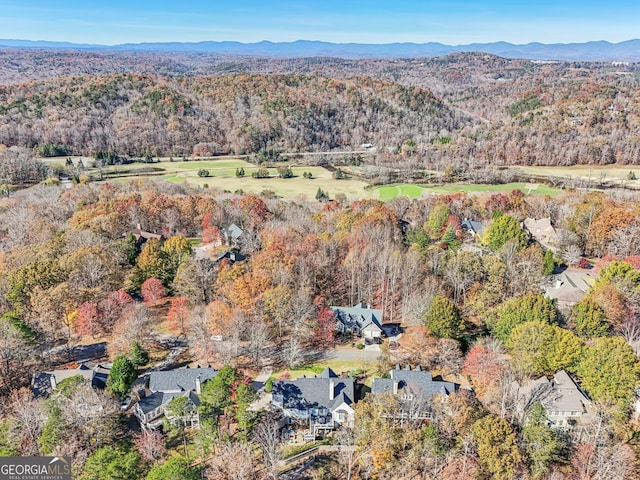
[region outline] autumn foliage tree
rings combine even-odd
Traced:
[[[143,282],[141,288],[141,292],[144,302],[149,305],[157,302],[166,296],[166,290],[164,286],[161,281],[156,278],[152,277]]]
[[[93,302],[84,302],[77,308],[77,314],[75,318],[74,327],[75,332],[79,335],[90,335],[93,337],[102,331],[100,320],[100,316],[97,305]]]
[[[171,305],[167,315],[168,327],[171,330],[184,335],[190,315],[189,300],[185,297],[175,297],[171,299]]]

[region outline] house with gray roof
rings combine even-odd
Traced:
[[[318,433],[325,433],[334,429],[341,425],[352,426],[354,419],[355,388],[353,379],[338,377],[333,370],[327,368],[320,375],[308,378],[304,377],[293,380],[274,381],[272,389],[272,407],[276,410],[282,411],[283,415],[289,422],[309,426],[309,433],[314,439]]]
[[[595,277],[587,270],[569,268],[562,272],[552,277],[552,283],[545,288],[545,294],[548,298],[555,299],[560,308],[568,308],[581,301],[584,297],[595,281]]]
[[[383,315],[383,311],[379,309],[373,309],[360,303],[352,307],[331,306],[330,308],[334,313],[336,320],[336,330],[342,333],[348,333],[369,338],[381,337],[385,329],[382,324]]]
[[[230,226],[221,230],[221,232],[227,245],[235,245],[237,246],[240,239],[244,232],[242,229],[235,224],[231,224]]]
[[[218,371],[210,367],[197,367],[171,370],[150,372],[136,382],[139,387],[137,392],[139,398],[135,405],[134,412],[143,429],[154,430],[160,426],[165,418],[169,421],[173,420],[168,413],[167,408],[171,401],[179,397],[186,397],[188,414],[182,419],[189,427],[199,428],[199,416],[197,410],[200,404],[199,397],[202,385],[207,381],[215,377]]]
[[[473,237],[481,235],[485,231],[484,225],[480,222],[465,218],[461,223],[461,228],[465,231],[471,234]]]
[[[431,418],[431,407],[434,397],[439,396],[444,402],[448,396],[458,390],[461,385],[451,382],[434,379],[431,372],[423,370],[418,365],[414,370],[408,365],[401,369],[399,365],[389,372],[389,378],[374,378],[371,389],[373,395],[391,394],[399,401],[400,411],[394,414],[411,420]]]
[[[564,369],[556,373],[551,380],[544,376],[532,382],[527,388],[543,389],[544,393],[539,401],[545,410],[549,423],[552,428],[561,429],[570,428],[581,422],[582,419],[589,416],[591,406],[592,402],[573,379]]]
[[[107,378],[109,374],[111,366],[110,364],[97,364],[92,367],[83,362],[78,368],[72,369],[64,369],[40,372],[34,374],[31,384],[31,389],[35,396],[45,396],[51,394],[63,380],[77,376],[80,376],[93,387],[99,389],[105,389]]]

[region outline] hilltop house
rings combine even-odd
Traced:
[[[451,394],[458,390],[461,385],[443,380],[434,380],[431,372],[422,370],[418,365],[413,371],[408,364],[403,370],[398,364],[394,369],[389,372],[389,378],[374,378],[371,389],[372,395],[381,395],[389,392],[400,401],[401,411],[393,414],[411,420],[431,418],[431,406],[433,398],[439,395],[443,401]]]
[[[544,376],[530,383],[527,387],[529,389],[537,389],[542,391],[540,402],[544,408],[551,427],[559,429],[568,428],[573,426],[589,413],[589,409],[592,405],[591,401],[567,372],[563,370],[557,372],[551,380]]]
[[[103,389],[106,387],[106,382],[110,371],[111,365],[97,364],[93,368],[83,363],[78,368],[72,369],[65,369],[41,372],[34,374],[31,384],[31,389],[35,396],[45,396],[53,392],[62,381],[75,376],[80,376],[94,388]]]
[[[354,379],[348,378],[340,378],[328,367],[320,375],[310,378],[305,377],[292,380],[274,381],[272,389],[272,407],[277,410],[282,411],[283,415],[289,422],[309,426],[309,435],[314,438],[317,434],[330,431],[341,425],[353,426],[354,418],[354,411],[353,406],[355,399]]]
[[[139,379],[136,383],[138,387],[137,393],[139,398],[134,407],[134,414],[138,419],[143,429],[154,430],[161,426],[165,418],[169,421],[173,420],[167,414],[166,408],[173,399],[180,397],[186,397],[189,412],[185,418],[187,426],[194,428],[199,428],[199,415],[196,409],[200,404],[199,399],[202,384],[216,376],[217,370],[211,367],[199,368],[188,368],[165,371],[150,372]]]
[[[374,338],[381,337],[384,332],[387,335],[392,335],[396,333],[397,325],[382,326],[383,311],[379,309],[372,309],[360,303],[352,307],[331,306],[330,308],[334,313],[336,320],[336,330],[341,333],[348,333],[353,334],[367,338]]]

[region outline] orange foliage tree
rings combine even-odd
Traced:
[[[189,300],[185,297],[176,297],[171,300],[171,305],[167,315],[168,328],[173,331],[178,332],[182,335],[185,335],[186,324],[189,318],[190,313]]]

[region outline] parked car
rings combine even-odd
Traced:
[[[372,345],[374,343],[374,339],[372,338],[366,337],[364,340],[364,344],[367,345]]]

